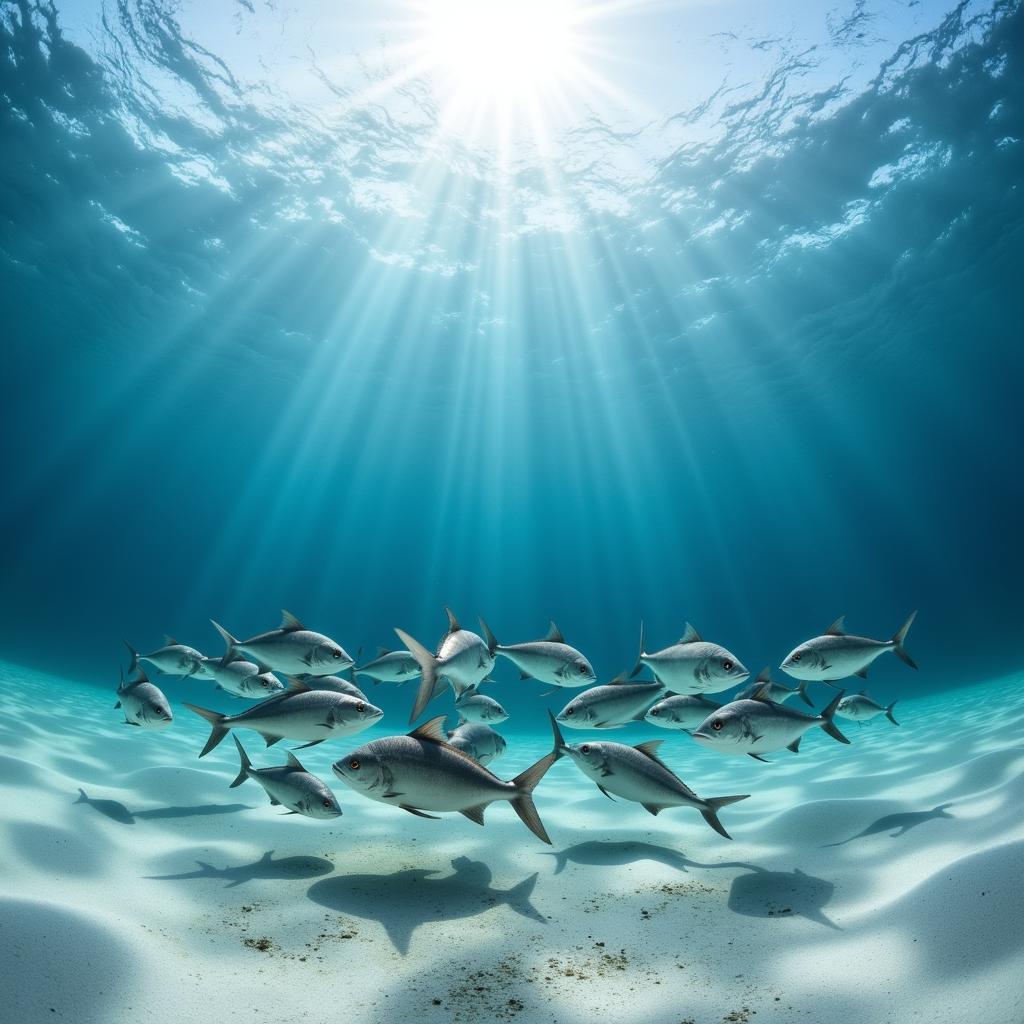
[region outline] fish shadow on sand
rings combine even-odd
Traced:
[[[558,851],[539,851],[540,855],[556,857],[554,874],[560,874],[570,862],[586,865],[622,866],[644,861],[653,861],[684,872],[688,866],[697,866],[679,852],[670,848],[640,841],[586,841]]]
[[[232,867],[219,868],[202,861],[196,861],[198,868],[189,872],[145,877],[154,880],[227,879],[227,888],[236,887],[252,880],[304,880],[332,873],[335,864],[323,858],[308,856],[295,856],[273,859],[273,851],[267,851],[258,861]]]
[[[175,806],[132,812],[123,803],[114,800],[90,798],[84,790],[79,789],[80,795],[75,804],[86,804],[105,816],[122,824],[131,825],[138,819],[156,820],[231,813],[251,809],[250,805],[238,804],[212,804],[188,806]]]
[[[436,870],[410,869],[389,874],[339,875],[316,883],[307,891],[310,900],[332,910],[381,923],[397,952],[407,955],[413,934],[420,926],[434,922],[473,917],[498,906],[507,907],[516,913],[540,923],[546,923],[546,918],[537,911],[530,901],[538,876],[534,874],[510,889],[492,888],[492,870],[485,864],[462,856],[451,861],[453,873],[435,879]]]
[[[913,828],[925,822],[940,819],[952,819],[957,816],[947,813],[946,809],[954,804],[945,803],[937,806],[928,811],[897,813],[881,817],[860,832],[843,840],[822,845],[826,847],[835,847],[865,837],[897,829],[890,833],[890,837],[900,837]]]
[[[835,930],[842,930],[823,911],[832,896],[835,886],[827,880],[808,875],[796,868],[791,872],[771,871],[755,865],[743,864],[749,873],[739,875],[733,880],[727,906],[735,913],[756,917],[801,917]]]

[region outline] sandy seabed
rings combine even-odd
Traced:
[[[11,1022],[262,1022],[517,1021],[591,1024],[598,1017],[641,1024],[912,1021],[1011,1024],[1024,1018],[1024,677],[1014,677],[898,704],[901,725],[843,723],[854,744],[845,748],[815,729],[795,756],[783,751],[768,764],[701,751],[686,735],[666,734],[661,756],[701,795],[753,794],[720,815],[735,841],[723,840],[686,808],[651,816],[637,805],[608,801],[567,759],[556,765],[538,789],[537,805],[555,844],[548,849],[527,832],[507,805],[493,805],[484,829],[457,815],[430,822],[360,798],[332,778],[329,763],[368,738],[404,730],[399,723],[303,752],[305,764],[330,782],[345,811],[327,823],[282,814],[253,782],[229,791],[238,764],[230,741],[198,762],[207,727],[177,704],[180,683],[158,679],[175,706],[176,722],[163,734],[125,727],[107,692],[9,665],[0,665],[0,861],[0,1017]],[[509,751],[494,769],[509,778],[547,750],[550,737],[510,736]],[[257,766],[283,762],[279,746],[266,753],[254,733],[240,733]],[[601,736],[638,743],[655,730]]]

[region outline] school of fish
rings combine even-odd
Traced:
[[[352,792],[423,818],[456,812],[481,825],[491,803],[506,801],[537,839],[552,842],[533,802],[533,792],[554,763],[566,756],[606,796],[639,804],[652,815],[674,807],[693,807],[718,834],[731,839],[717,812],[751,794],[699,797],[660,757],[664,736],[632,746],[599,738],[568,744],[562,730],[605,731],[639,723],[686,734],[705,749],[767,761],[766,754],[798,750],[804,734],[818,727],[840,744],[851,742],[836,725],[836,717],[861,724],[882,715],[895,726],[894,701],[884,705],[863,691],[849,695],[840,688],[818,713],[807,690],[811,682],[833,686],[851,676],[866,678],[871,663],[888,651],[916,670],[904,644],[916,612],[886,641],[849,634],[842,616],[823,633],[798,645],[779,666],[799,684],[793,688],[772,679],[767,667],[748,685],[729,696],[725,692],[746,684],[751,672],[725,647],[705,640],[689,622],[678,642],[649,652],[641,624],[639,652],[632,671],[601,685],[588,658],[569,644],[553,621],[542,640],[501,645],[482,617],[480,635],[464,628],[447,607],[448,630],[434,651],[397,628],[404,650],[379,649],[377,657],[360,665],[334,639],[309,629],[285,610],[279,627],[241,641],[211,619],[227,648],[221,657],[211,657],[166,635],[164,646],[144,655],[126,642],[131,658],[127,681],[122,673],[115,707],[123,712],[126,725],[156,731],[170,727],[175,719],[168,698],[147,675],[143,662],[162,674],[205,679],[235,699],[257,701],[233,716],[185,702],[183,706],[208,722],[211,734],[198,756],[203,758],[232,731],[240,768],[231,788],[252,780],[264,789],[271,804],[313,819],[334,819],[343,813],[337,798],[325,782],[305,769],[294,752],[333,739],[353,737],[379,722],[384,714],[357,684],[357,677],[398,685],[417,680],[410,725],[450,686],[459,720],[454,730],[445,731],[446,715],[435,716],[411,731],[366,742],[332,764],[333,775]],[[481,692],[500,656],[514,664],[522,678],[547,684],[544,697],[562,690],[579,690],[556,715],[549,711],[552,751],[511,780],[501,779],[489,769],[506,751],[506,741],[493,727],[510,717],[499,701]],[[283,740],[298,742],[282,764],[255,768],[237,734],[239,729],[259,733],[268,748]],[[786,703],[795,695],[812,710],[800,712]],[[646,668],[654,679],[634,680]]]

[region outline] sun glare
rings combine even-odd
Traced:
[[[563,101],[563,93],[585,74],[582,63],[581,10],[569,0],[430,0],[418,5],[416,38],[417,64],[430,75],[435,84],[447,120],[477,119],[495,113],[502,117],[531,108],[534,117],[538,107]]]

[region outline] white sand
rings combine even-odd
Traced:
[[[336,1022],[517,1020],[588,1024],[600,1018],[658,1024],[722,1022],[1017,1022],[1024,1014],[1024,678],[899,704],[901,726],[843,724],[855,744],[845,748],[816,731],[797,756],[782,753],[769,766],[700,750],[686,737],[667,734],[663,756],[701,795],[754,794],[720,815],[736,841],[723,840],[686,809],[651,817],[636,805],[607,801],[567,760],[556,765],[538,792],[538,806],[555,844],[547,849],[526,831],[508,806],[494,806],[483,829],[460,817],[428,822],[367,801],[335,784],[345,816],[329,823],[282,815],[253,783],[229,791],[237,766],[230,741],[198,762],[207,727],[182,709],[170,731],[158,734],[121,726],[112,695],[10,666],[0,666],[0,862],[0,1018],[14,1022],[217,1021]],[[543,752],[548,740],[513,741],[497,772],[508,778]],[[328,764],[356,743],[342,740],[305,751],[305,762],[333,783]],[[257,766],[281,762],[280,746],[265,754],[257,737],[243,733]],[[79,788],[111,805],[74,804]],[[874,832],[871,825],[889,815],[905,816]],[[944,803],[950,818],[923,814]],[[649,730],[607,739],[652,738]],[[246,945],[266,937],[269,950]]]

